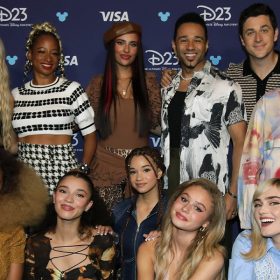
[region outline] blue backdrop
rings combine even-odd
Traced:
[[[11,79],[11,88],[23,84],[23,69],[25,61],[25,41],[33,23],[48,21],[54,24],[57,28],[62,40],[65,57],[66,76],[70,79],[78,81],[85,87],[93,75],[103,72],[105,53],[102,39],[104,31],[108,29],[114,21],[135,21],[143,27],[143,42],[145,53],[145,65],[147,70],[155,70],[160,77],[160,71],[165,67],[177,68],[178,65],[171,48],[171,43],[175,21],[182,13],[194,11],[200,13],[204,18],[207,24],[209,33],[209,50],[207,56],[213,64],[224,70],[230,62],[239,62],[245,58],[240,44],[237,27],[240,12],[249,5],[257,1],[243,0],[207,0],[203,1],[191,0],[175,0],[171,1],[163,0],[159,1],[151,0],[132,1],[128,0],[105,0],[101,1],[87,0],[53,0],[49,1],[33,0],[0,0],[0,36],[3,40],[6,47],[7,57]],[[280,6],[278,0],[268,0],[264,2],[271,6],[278,17],[280,13]],[[74,136],[73,142],[79,155],[81,150],[81,140],[80,136]],[[151,143],[154,147],[159,145],[159,138],[151,136]]]

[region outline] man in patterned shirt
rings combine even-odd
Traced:
[[[236,216],[236,206],[237,178],[240,160],[246,128],[246,123],[244,119],[244,107],[242,103],[241,87],[212,65],[204,58],[208,48],[207,28],[204,21],[197,13],[188,13],[183,15],[177,20],[172,45],[173,49],[180,63],[181,69],[173,78],[170,85],[162,89],[162,133],[161,142],[165,163],[168,169],[166,183],[170,195],[179,183],[193,178],[202,177],[209,179],[218,185],[221,192],[225,194],[225,199],[227,215],[227,219],[231,219]],[[227,158],[229,142],[231,138],[233,143],[231,179],[229,177],[229,170]]]
[[[239,33],[242,45],[247,55],[247,59],[243,62],[239,64],[230,63],[227,73],[233,79],[240,84],[245,105],[248,119],[250,119],[251,114],[255,105],[259,98],[263,96],[265,92],[280,86],[280,66],[279,53],[274,49],[278,38],[278,34],[277,21],[274,13],[270,7],[265,4],[257,3],[250,6],[241,13],[239,21]]]

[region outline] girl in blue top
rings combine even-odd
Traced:
[[[158,150],[147,147],[133,149],[126,159],[126,169],[129,179],[130,185],[134,194],[131,198],[125,200],[116,205],[113,211],[115,222],[115,231],[119,234],[120,240],[119,244],[120,248],[119,265],[121,268],[121,279],[131,280],[136,279],[136,256],[138,248],[143,241],[148,238],[150,232],[158,229],[166,206],[166,200],[162,190],[162,177],[165,171],[165,166]]]

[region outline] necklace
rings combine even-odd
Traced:
[[[185,78],[182,74],[180,74],[180,78],[185,81],[188,81],[192,79],[193,77],[193,76]]]
[[[127,93],[129,87],[132,81],[132,79],[130,79],[126,88],[127,89],[123,89],[121,94],[122,94],[123,97],[125,97]]]

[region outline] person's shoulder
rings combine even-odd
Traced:
[[[251,230],[245,230],[240,233],[239,234],[235,240],[233,246],[233,251],[238,252],[242,251],[243,252],[248,252],[252,245],[250,237],[251,235]]]
[[[138,253],[141,254],[153,256],[155,251],[155,248],[158,241],[159,243],[160,238],[156,238],[158,239],[148,241],[141,243],[140,247],[139,245]]]
[[[239,70],[243,70],[244,62],[236,63],[230,62],[228,67],[227,71],[232,71],[236,70],[235,71]]]
[[[213,255],[211,259],[212,259],[214,264],[220,267],[222,267],[224,265],[225,257],[224,253],[222,251],[218,249],[214,249],[213,251]]]
[[[71,87],[73,88],[77,88],[82,87],[80,83],[78,81],[68,80],[68,79],[64,77],[60,77],[59,81],[59,85],[63,85],[67,84]]]
[[[101,85],[103,81],[103,74],[97,74],[93,75],[90,79],[88,84],[99,84]]]
[[[34,247],[41,247],[43,243],[44,244],[49,244],[50,242],[50,238],[48,238],[45,234],[40,232],[41,233],[37,233],[30,235],[27,239],[27,244],[33,244]]]
[[[125,198],[125,199],[115,204],[112,210],[114,212],[112,213],[117,213],[122,212],[128,210],[133,204],[133,200],[134,202],[133,198]]]

